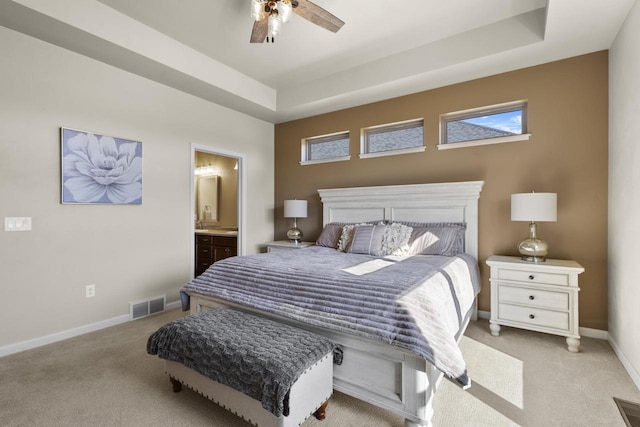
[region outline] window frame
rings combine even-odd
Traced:
[[[440,126],[439,142],[437,146],[439,150],[504,143],[529,140],[532,134],[528,132],[528,100],[519,100],[510,102],[475,108],[442,114],[440,116]],[[445,142],[447,137],[447,123],[484,116],[516,111],[522,111],[521,120],[522,133],[512,135],[474,140],[455,142]]]
[[[350,133],[348,130],[305,138],[301,139],[301,158],[300,165],[307,165],[343,161],[347,161],[351,159],[351,155],[327,158],[323,159],[311,160],[309,159],[310,155],[311,145],[321,143],[335,141],[346,139],[349,141],[348,148],[350,153]]]
[[[361,128],[360,135],[360,150],[359,159],[405,154],[424,152],[426,148],[424,136],[424,118],[413,119]],[[368,148],[369,142],[367,136],[370,134],[380,134],[389,131],[408,129],[415,127],[419,127],[421,125],[423,132],[422,145],[418,147],[403,148],[374,152],[368,152]]]

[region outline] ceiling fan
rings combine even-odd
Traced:
[[[273,42],[275,36],[279,35],[282,24],[289,21],[293,12],[305,19],[319,26],[335,33],[344,25],[344,22],[318,5],[308,0],[251,0],[251,17],[255,20],[250,40],[251,43],[263,43],[265,40]]]

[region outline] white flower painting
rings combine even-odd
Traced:
[[[128,204],[142,204],[142,143],[70,129],[62,128],[62,203],[71,203]]]

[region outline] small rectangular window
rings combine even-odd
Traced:
[[[350,138],[348,130],[347,132],[342,132],[303,139],[301,146],[301,164],[310,164],[336,161],[349,160],[349,148]]]
[[[440,143],[438,148],[453,148],[453,146],[469,146],[525,140],[530,136],[527,132],[527,101],[518,101],[509,103],[468,110],[441,115],[440,126]]]
[[[419,119],[365,128],[361,130],[361,149],[360,158],[373,157],[388,155],[401,154],[424,151],[424,119]]]

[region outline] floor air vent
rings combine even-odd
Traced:
[[[614,400],[625,422],[626,426],[631,427],[640,427],[640,405],[638,404],[627,401],[613,397]]]
[[[152,298],[152,299],[134,302],[130,302],[130,319],[136,319],[160,312],[164,311],[166,299],[166,294],[161,296]]]

